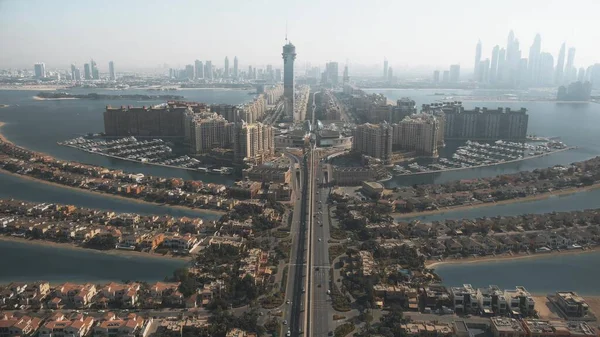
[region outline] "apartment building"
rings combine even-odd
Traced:
[[[377,124],[379,125],[367,123],[356,126],[353,135],[352,150],[355,152],[379,159],[387,163],[391,160],[392,151],[393,129],[388,123]]]
[[[236,125],[234,133],[234,159],[239,162],[243,161],[258,164],[262,163],[273,155],[275,150],[274,141],[273,130],[271,126],[260,123],[241,123]]]
[[[188,112],[185,116],[185,125],[184,142],[188,144],[190,153],[195,154],[202,154],[207,153],[216,148],[226,148],[231,147],[233,139],[232,134],[234,125],[226,120],[224,117],[215,113],[200,113],[200,114]]]
[[[404,118],[402,121],[392,125],[393,130],[392,145],[395,148],[406,151],[413,151],[420,155],[438,157],[438,145],[439,133],[443,132],[437,118],[432,115],[422,114],[414,115],[414,114]]]
[[[556,321],[551,321],[536,319],[527,319],[521,321],[522,324],[527,333],[527,337],[588,337],[597,336],[597,331],[585,322],[571,322],[554,320]]]
[[[185,106],[165,105],[150,107],[133,107],[131,106],[116,108],[107,105],[103,115],[105,134],[112,137],[135,136],[160,137],[181,137],[183,134],[184,113],[189,109]]]

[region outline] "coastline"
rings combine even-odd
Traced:
[[[69,87],[67,86],[58,85],[54,86],[23,86],[25,87],[17,86],[0,86],[0,90],[5,90],[10,91],[10,90],[37,91],[49,91],[66,89]]]
[[[162,206],[191,211],[195,211],[204,213],[208,213],[216,215],[222,215],[226,213],[218,210],[199,208],[195,208],[177,205],[161,204],[133,198],[129,198],[122,196],[106,193],[79,188],[60,184],[44,180],[29,176],[19,174],[2,169],[0,169],[0,172],[12,175],[16,177],[46,184],[57,187],[71,189],[71,190],[105,196],[121,200],[136,202],[142,204],[146,204],[158,206]],[[0,140],[1,140],[7,143],[14,144],[2,134],[2,127],[7,124],[0,121]]]
[[[461,259],[450,259],[442,261],[428,261],[425,263],[425,267],[431,269],[444,265],[463,264],[468,264],[490,262],[497,262],[518,260],[525,259],[530,259],[566,255],[575,255],[591,253],[600,251],[600,245],[583,250],[570,250],[554,251],[547,253],[520,254],[514,255],[509,255],[505,254],[498,256],[472,257]]]
[[[36,95],[37,96],[33,96],[32,99],[38,101],[48,101],[65,100],[76,100],[80,98],[71,97],[57,98],[43,98]]]
[[[44,240],[35,240],[16,237],[0,235],[0,241],[21,243],[25,244],[42,246],[54,248],[68,249],[76,251],[84,251],[95,252],[103,254],[118,256],[140,257],[144,258],[161,259],[176,260],[187,261],[191,260],[191,256],[187,257],[180,257],[169,255],[164,255],[153,253],[147,253],[135,251],[114,249],[108,250],[99,250],[77,246],[69,243],[60,243]]]
[[[409,218],[413,217],[434,215],[449,212],[464,210],[477,208],[504,205],[521,202],[537,201],[547,199],[551,197],[567,195],[594,190],[600,188],[600,184],[595,184],[593,185],[580,188],[577,187],[545,193],[529,196],[522,198],[518,198],[487,203],[481,203],[473,205],[461,205],[449,207],[441,209],[420,212],[400,213],[395,212],[390,215],[396,219]]]
[[[569,150],[576,149],[576,146],[573,146],[537,155],[525,157],[520,159],[516,159],[508,161],[480,165],[468,167],[451,168],[447,169],[430,171],[422,172],[418,172],[407,174],[392,175],[394,177],[398,177],[418,175],[427,174],[440,173],[454,171],[466,170],[475,169],[513,163],[517,162],[521,162],[526,160],[538,158],[562,152]]]
[[[133,198],[128,198],[123,196],[117,195],[85,189],[60,184],[44,180],[29,176],[19,174],[9,171],[0,168],[0,173],[8,174],[24,179],[41,183],[56,187],[70,189],[74,191],[80,191],[86,193],[94,194],[126,201],[136,202],[136,203],[152,205],[161,207],[161,206],[165,207],[174,208],[190,211],[200,212],[205,213],[211,213],[215,215],[222,215],[226,213],[218,210],[199,208],[194,208],[185,206],[165,204],[161,204],[144,200]],[[201,214],[199,214],[197,218],[201,218]]]

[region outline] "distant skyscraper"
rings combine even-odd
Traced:
[[[442,78],[442,82],[444,83],[448,83],[450,78],[450,72],[447,70],[443,72]]]
[[[109,63],[109,79],[112,81],[116,80],[116,75],[114,67],[114,63],[115,62],[111,61]]]
[[[458,83],[459,82],[460,74],[460,65],[451,65],[450,68],[450,82],[454,83]]]
[[[84,65],[84,78],[87,80],[91,80],[92,78],[91,72],[90,65],[91,64],[87,63],[85,64]]]
[[[439,83],[440,79],[440,72],[439,70],[435,70],[433,73],[433,82],[435,83]]]
[[[339,84],[339,68],[338,62],[330,62],[326,64],[326,68],[325,72],[326,74],[325,79],[327,83],[332,85],[335,86]]]
[[[71,80],[76,80],[75,75],[76,69],[77,69],[75,65],[73,64],[71,64]]]
[[[91,72],[92,78],[98,80],[99,78],[99,73],[96,62],[92,59],[90,63],[91,68]]]
[[[492,52],[492,56],[489,74],[489,82],[491,83],[495,83],[497,78],[498,61],[499,53],[499,46],[497,45],[493,48]]]
[[[506,50],[505,48],[501,48],[498,54],[498,65],[496,73],[496,82],[500,83],[501,82],[503,81],[505,68],[506,64]]]
[[[383,75],[384,79],[387,79],[388,77],[388,61],[385,57],[384,59],[383,70]]]
[[[538,85],[540,81],[540,64],[541,42],[541,37],[539,33],[535,37],[534,41],[530,48],[529,54],[528,65],[528,72],[529,84],[534,85]]]
[[[563,42],[560,50],[555,71],[554,83],[557,85],[561,85],[563,83],[564,73],[565,51],[565,47],[566,49],[565,43]]]
[[[553,56],[549,53],[544,52],[540,54],[539,65],[539,76],[538,85],[549,86],[553,84],[554,76],[554,60]]]
[[[247,79],[255,79],[251,76],[253,75],[252,65],[251,67],[249,64],[248,69]]]
[[[199,79],[204,78],[204,69],[203,62],[198,60],[195,60],[194,66],[195,70],[195,79]]]
[[[224,66],[224,77],[226,77],[226,78],[230,76],[229,71],[229,61],[228,57],[225,57]]]
[[[573,76],[574,74],[576,75],[576,71],[574,67],[574,61],[576,49],[574,47],[570,47],[568,51],[567,61],[565,69],[565,74],[566,80],[563,82],[569,83],[573,81],[574,81],[576,76]]]
[[[489,59],[485,59],[480,62],[480,65],[478,71],[478,77],[477,81],[481,83],[488,83],[489,81],[490,64],[490,60]],[[451,79],[452,77],[452,69],[451,71]]]
[[[195,65],[189,64],[185,66],[185,78],[187,78],[189,80],[193,80],[195,75],[195,71],[194,66]]]
[[[390,67],[389,66],[387,74],[388,76],[388,81],[391,82],[392,82],[394,78],[393,73],[393,69],[394,68]]]
[[[586,74],[586,69],[582,67],[580,67],[578,72],[577,81],[583,82],[584,80],[585,82]]]
[[[349,78],[348,67],[349,66],[345,65],[343,75],[343,82],[344,84],[349,83]]]
[[[294,87],[294,63],[296,56],[296,50],[294,45],[290,41],[287,44],[283,46],[283,51],[282,55],[284,62],[284,99],[285,115],[293,118],[294,114],[294,94],[295,96]]]
[[[236,55],[234,58],[233,73],[233,77],[237,79],[239,74],[238,73],[238,59]]]
[[[479,70],[482,52],[482,45],[481,40],[479,40],[476,46],[475,58],[474,65],[474,80],[478,81],[477,80],[479,77]]]
[[[206,60],[205,65],[204,77],[208,79],[213,79],[213,74],[212,63],[211,61],[207,61]]]
[[[34,64],[34,73],[36,78],[45,78],[46,76],[45,63],[41,62],[43,63],[38,63]]]
[[[277,82],[281,82],[282,78],[281,80],[281,69],[276,69],[275,72],[275,81]]]

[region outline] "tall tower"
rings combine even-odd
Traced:
[[[109,63],[109,79],[112,81],[116,80],[116,75],[114,67],[114,63],[115,62],[111,61]]]
[[[566,66],[564,72],[564,82],[568,83],[573,81],[576,76],[576,73],[574,67],[574,59],[576,50],[574,47],[570,47],[568,51],[567,61]]]
[[[238,59],[236,55],[234,58],[233,72],[233,76],[234,78],[238,78]]]
[[[282,55],[284,62],[284,93],[285,115],[294,119],[294,63],[296,56],[296,50],[294,45],[290,41],[287,44],[283,46],[283,51]],[[287,35],[286,37],[286,43],[287,41]]]
[[[229,77],[229,60],[227,56],[225,57],[224,66],[224,77]]]
[[[498,67],[499,47],[497,44],[493,49],[492,52],[491,66],[489,76],[489,81],[490,83],[494,83],[496,82]]]
[[[557,65],[555,71],[555,84],[560,86],[563,82],[564,69],[565,55],[565,49],[566,47],[564,41],[561,46],[561,47],[557,61]]]
[[[540,34],[537,34],[531,47],[530,46],[528,65],[529,83],[536,86],[539,82],[540,72],[540,64],[541,42],[541,38]]]
[[[388,77],[388,62],[387,58],[384,58],[384,63],[383,67],[384,67],[383,75],[384,79],[387,79]]]
[[[476,46],[475,58],[474,65],[474,79],[476,82],[479,77],[479,71],[481,59],[482,51],[482,45],[481,40],[479,40]]]

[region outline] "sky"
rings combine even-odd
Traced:
[[[385,56],[394,69],[423,68],[446,68],[451,64],[459,64],[466,72],[473,68],[476,42],[480,39],[483,45],[483,58],[490,58],[493,45],[505,46],[510,29],[521,42],[522,56],[526,58],[536,33],[542,36],[542,51],[550,52],[556,60],[561,42],[577,49],[574,65],[584,67],[600,61],[600,50],[597,17],[600,12],[600,0],[414,0],[197,0],[193,1],[177,0],[164,1],[138,0],[0,0],[0,68],[31,68],[35,62],[45,62],[47,69],[67,68],[72,62],[80,66],[94,58],[103,72],[111,59],[118,69],[137,69],[163,66],[182,67],[196,60],[210,60],[220,67],[226,55],[233,64],[233,57],[238,55],[240,66],[273,64],[276,68],[281,62],[281,48],[285,41],[286,25],[289,39],[296,47],[298,56],[295,62],[320,66],[329,61],[352,64],[381,65]]]

